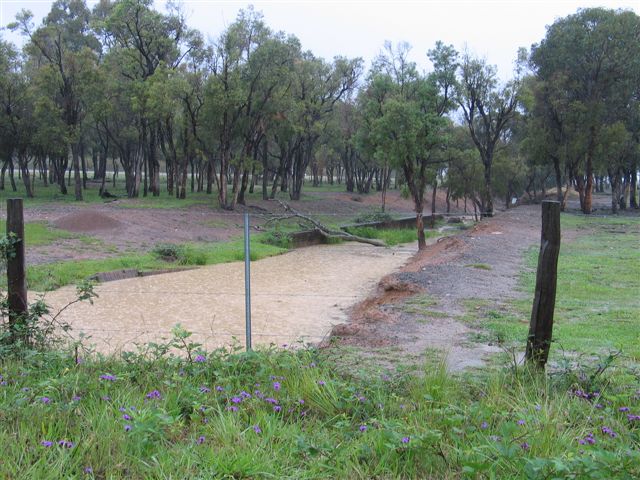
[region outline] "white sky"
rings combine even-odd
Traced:
[[[545,27],[556,19],[576,12],[578,8],[594,7],[625,8],[640,13],[640,1],[580,0],[452,0],[392,1],[324,0],[284,1],[182,0],[189,25],[200,30],[206,37],[215,38],[235,19],[238,10],[252,3],[258,11],[263,11],[266,23],[272,28],[296,35],[301,41],[303,48],[312,51],[315,55],[330,59],[337,55],[365,58],[367,66],[381,49],[385,40],[394,42],[407,41],[412,45],[411,59],[424,69],[428,68],[426,53],[438,39],[461,50],[467,45],[471,52],[484,57],[491,63],[498,66],[499,76],[510,78],[518,47],[530,48],[531,44],[539,42],[545,36]],[[16,13],[25,7],[34,13],[38,25],[53,3],[48,0],[0,0],[0,25],[4,27],[14,19]],[[22,40],[11,32],[4,30],[1,36],[19,44]],[[161,7],[163,2],[156,0],[156,5]],[[88,1],[90,8],[97,2]]]

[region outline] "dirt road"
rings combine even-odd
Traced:
[[[245,327],[244,304],[244,266],[242,262],[203,267],[195,270],[109,282],[96,287],[97,298],[93,304],[76,304],[62,314],[60,320],[71,324],[75,337],[82,332],[90,336],[98,351],[113,352],[134,348],[134,344],[169,338],[172,327],[179,323],[194,334],[192,340],[203,343],[209,349],[232,344],[234,336],[243,345]],[[380,248],[362,244],[348,243],[310,247],[251,263],[253,345],[290,344],[299,340],[316,343],[328,334],[332,326],[346,321],[348,308],[369,295],[381,277],[399,269],[418,249],[413,246]],[[75,289],[70,286],[47,294],[46,302],[57,310],[75,297]]]

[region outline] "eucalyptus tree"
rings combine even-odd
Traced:
[[[160,159],[158,155],[160,125],[150,117],[154,115],[149,104],[151,100],[147,83],[154,75],[158,69],[176,70],[190,53],[202,46],[202,39],[199,33],[187,27],[184,15],[175,4],[169,3],[166,15],[154,9],[152,0],[104,0],[94,8],[96,30],[103,40],[109,56],[118,58],[113,64],[119,74],[119,81],[130,87],[127,96],[137,118],[141,150],[134,158],[134,162],[143,162],[139,167],[137,164],[125,169],[125,175],[141,175],[144,167],[144,193],[147,193],[147,176],[149,180],[148,189],[156,197],[160,192]],[[134,190],[128,190],[128,196],[137,196],[141,179],[136,177],[126,182]],[[160,78],[167,72],[160,72]],[[171,162],[171,158],[166,158],[166,162]],[[166,134],[163,139],[168,142]]]
[[[426,187],[434,183],[445,162],[440,153],[445,144],[447,120],[444,116],[454,106],[450,96],[453,86],[453,78],[449,74],[455,59],[454,50],[439,43],[429,53],[430,57],[444,58],[443,62],[434,62],[434,71],[430,74],[420,74],[414,63],[408,60],[410,46],[404,42],[395,48],[389,42],[375,61],[367,86],[363,94],[363,108],[371,126],[371,137],[368,141],[375,145],[376,155],[402,170],[414,203],[419,249],[426,248],[423,217]],[[451,55],[442,54],[445,48]]]
[[[584,213],[592,213],[592,192],[594,184],[594,174],[598,168],[598,153],[611,125],[620,120],[632,98],[634,88],[640,78],[640,54],[637,47],[640,43],[640,17],[630,11],[617,11],[598,8],[580,10],[575,14],[558,20],[548,27],[545,38],[532,48],[531,61],[538,79],[549,86],[549,95],[540,99],[550,105],[560,105],[563,113],[569,112],[576,123],[578,135],[568,138],[578,159],[571,168],[571,175],[580,194],[581,208]]]
[[[13,191],[17,190],[14,175],[14,159],[17,158],[28,197],[33,197],[28,166],[28,155],[32,145],[32,103],[28,93],[28,85],[21,64],[19,55],[13,44],[0,39],[0,158],[2,165],[0,184],[0,189],[4,189],[4,178],[8,170]]]
[[[75,183],[75,200],[82,200],[82,181],[80,173],[80,147],[82,122],[86,114],[86,106],[84,96],[87,86],[92,82],[98,53],[102,47],[90,28],[90,12],[83,0],[57,0],[39,28],[34,28],[32,13],[23,9],[16,17],[16,21],[8,26],[13,30],[17,30],[29,40],[25,50],[33,64],[38,65],[35,75],[41,77],[42,94],[53,100],[66,127],[65,138],[71,154]],[[67,188],[62,188],[64,194]]]
[[[315,57],[311,52],[304,52],[301,57],[295,64],[293,93],[295,102],[294,109],[294,123],[298,131],[296,142],[298,146],[293,156],[292,163],[290,198],[295,201],[300,199],[306,171],[313,157],[316,144],[329,117],[336,103],[347,96],[356,86],[362,71],[362,58],[350,59],[342,57],[336,57],[331,64],[320,58]]]
[[[519,83],[518,79],[511,81],[504,85],[499,84],[495,67],[487,64],[485,60],[473,57],[468,52],[463,55],[459,70],[458,95],[458,105],[462,111],[465,124],[478,151],[484,168],[484,191],[482,197],[482,216],[492,216],[494,211],[493,204],[492,169],[496,148],[500,145],[501,137],[507,133],[509,124],[516,114],[516,108],[518,104],[518,93]]]

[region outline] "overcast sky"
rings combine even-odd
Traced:
[[[497,65],[500,76],[505,79],[510,77],[518,47],[529,47],[545,36],[545,27],[557,19],[576,12],[578,8],[602,6],[609,8],[625,8],[640,13],[640,1],[511,0],[466,0],[380,1],[332,0],[280,1],[182,0],[189,25],[200,30],[206,37],[215,38],[234,20],[239,10],[251,4],[264,13],[265,21],[271,28],[296,35],[301,41],[303,47],[328,60],[338,55],[364,58],[368,65],[382,47],[385,39],[393,42],[406,41],[412,45],[411,57],[423,69],[428,68],[426,53],[438,39],[453,45],[460,50],[467,46],[470,51],[486,58],[492,64]],[[48,0],[0,0],[0,24],[5,27],[22,8],[30,9],[34,14],[38,25],[49,10],[52,2]],[[2,36],[17,43],[21,40],[14,34],[5,30]],[[156,5],[162,9],[162,2],[156,0]],[[89,7],[97,3],[88,1]]]

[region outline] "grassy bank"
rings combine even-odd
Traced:
[[[592,217],[562,214],[562,229],[571,240],[563,240],[559,257],[556,307],[554,323],[554,345],[552,349],[556,357],[562,354],[562,350],[590,355],[620,350],[634,361],[640,361],[640,262],[640,217]],[[538,251],[537,246],[529,251],[526,258],[526,269],[520,276],[521,289],[526,293],[526,300],[514,302],[511,307],[502,310],[494,309],[480,301],[469,301],[470,311],[478,310],[482,313],[481,323],[503,342],[522,344],[526,337],[534,288]]]
[[[244,248],[242,240],[235,241],[201,244],[188,244],[176,247],[180,250],[179,256],[171,261],[164,260],[158,255],[154,253],[122,255],[117,257],[92,260],[80,260],[60,262],[31,266],[27,267],[27,280],[29,289],[37,291],[44,291],[79,282],[98,272],[105,272],[123,269],[136,269],[142,271],[146,271],[223,263],[244,260]],[[286,252],[283,248],[263,243],[260,235],[251,239],[251,259],[256,260]]]
[[[632,478],[640,474],[637,385],[630,375],[602,376],[587,386],[569,373],[552,381],[523,372],[497,372],[474,378],[449,378],[441,367],[430,365],[421,378],[377,376],[359,380],[336,374],[331,365],[316,351],[267,351],[248,354],[192,354],[192,361],[160,357],[126,356],[127,360],[75,360],[71,354],[30,355],[27,360],[0,360],[0,416],[3,426],[0,437],[3,448],[0,475],[4,478],[296,478]]]

